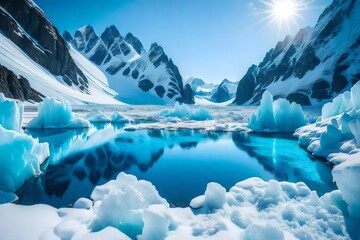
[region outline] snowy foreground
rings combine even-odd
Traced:
[[[182,239],[350,239],[346,223],[350,219],[357,222],[360,218],[360,208],[359,204],[360,188],[357,183],[360,178],[359,121],[360,82],[348,93],[340,96],[322,110],[323,118],[319,118],[316,122],[298,129],[295,134],[299,137],[299,143],[316,155],[325,157],[336,165],[333,170],[334,179],[339,189],[320,197],[303,183],[278,182],[273,180],[266,182],[255,177],[238,183],[227,192],[223,187],[216,183],[209,183],[203,196],[195,197],[187,208],[173,208],[159,195],[152,183],[142,180],[138,181],[134,176],[120,173],[116,179],[94,189],[90,199],[81,198],[70,208],[57,209],[46,205],[22,206],[9,203],[0,205],[0,232],[3,239]],[[317,114],[309,110],[303,112],[300,106],[291,104],[284,100],[272,101],[272,96],[265,94],[261,105],[258,109],[235,107],[191,107],[177,104],[173,107],[145,106],[124,106],[114,108],[120,113],[114,113],[112,106],[73,106],[51,99],[46,99],[39,107],[39,112],[30,105],[24,113],[21,106],[0,96],[0,104],[11,110],[0,117],[0,134],[12,134],[6,145],[0,144],[0,151],[5,153],[10,146],[15,153],[15,147],[21,145],[30,146],[13,158],[1,158],[0,168],[5,174],[14,173],[5,181],[0,182],[0,192],[7,191],[2,200],[4,202],[12,201],[16,196],[11,194],[28,178],[39,173],[41,164],[48,155],[48,146],[24,134],[19,126],[38,128],[93,128],[90,122],[119,123],[131,123],[124,128],[125,132],[140,129],[167,129],[174,130],[184,128],[211,131],[273,131],[288,132],[309,122],[314,122]],[[291,126],[283,119],[291,119]],[[22,226],[20,231],[13,226]],[[21,162],[15,165],[10,161]],[[19,180],[14,176],[22,176]],[[272,124],[264,127],[267,122]]]
[[[120,173],[116,179],[95,188],[91,196],[92,200],[81,198],[75,203],[73,208],[56,209],[46,205],[22,206],[10,204],[0,205],[0,230],[2,234],[6,232],[6,239],[127,239],[138,237],[138,239],[271,239],[350,239],[345,229],[344,218],[340,209],[344,205],[339,191],[335,191],[320,198],[303,183],[296,184],[276,181],[265,182],[257,178],[253,178],[238,183],[227,192],[219,185],[215,183],[209,183],[204,195],[194,199],[190,205],[195,208],[170,208],[166,200],[160,197],[154,186],[149,182],[142,180],[138,181],[134,176]],[[12,226],[21,226],[21,231]]]

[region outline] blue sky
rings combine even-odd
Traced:
[[[302,17],[296,17],[297,25],[292,23],[287,27],[283,27],[279,31],[279,22],[275,21],[269,25],[268,13],[263,13],[271,8],[263,2],[272,0],[100,0],[64,0],[60,1],[34,0],[62,33],[66,29],[72,34],[80,27],[87,24],[92,25],[98,35],[109,25],[114,24],[124,36],[129,31],[139,38],[147,50],[153,41],[159,43],[179,68],[184,78],[193,77],[199,77],[208,82],[219,82],[225,78],[235,81],[240,80],[251,64],[258,64],[263,58],[266,52],[273,47],[288,34],[294,35],[301,27],[314,26],[319,16],[326,6],[330,4],[332,0],[291,0],[305,2],[306,6],[297,13]],[[283,25],[289,22],[284,20]]]

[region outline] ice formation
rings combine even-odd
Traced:
[[[93,200],[92,205],[83,199],[79,200],[76,208],[65,208],[57,209],[44,205],[22,206],[10,204],[0,205],[0,230],[4,239],[67,239],[71,238],[82,239],[108,239],[111,235],[118,239],[136,238],[141,239],[294,239],[350,239],[346,231],[344,218],[339,207],[344,205],[338,190],[320,197],[303,183],[278,182],[273,180],[266,182],[258,178],[252,178],[238,183],[227,192],[219,185],[215,183],[209,184],[205,192],[203,205],[197,209],[169,207],[165,199],[161,198],[155,188],[150,182],[138,180],[133,176],[120,173],[117,179],[95,188],[91,196]],[[21,226],[23,231],[15,231],[13,226]]]
[[[333,99],[333,101],[324,105],[322,109],[322,120],[347,112],[351,110],[355,110],[355,111],[360,109],[360,82],[358,82],[350,89],[352,90],[342,93],[344,94],[339,95]]]
[[[254,131],[259,132],[293,132],[298,128],[305,125],[307,121],[302,110],[301,106],[295,103],[291,103],[285,99],[280,99],[273,101],[273,97],[268,91],[264,91],[260,104],[255,114],[249,119],[248,127]]]
[[[71,110],[71,106],[67,102],[63,101],[59,101],[54,98],[46,97],[43,102],[39,104],[38,109],[38,113],[37,117],[32,120],[27,124],[26,128],[33,129],[43,129],[64,128],[88,128],[90,125],[89,121],[85,120],[74,115]]]
[[[40,165],[49,155],[49,148],[47,143],[39,143],[39,141],[23,133],[21,127],[22,121],[23,107],[18,105],[15,101],[9,100],[5,100],[4,95],[0,94],[0,157],[0,203],[16,200],[16,197],[13,193],[27,180],[32,176],[40,173]]]
[[[127,123],[131,121],[130,119],[121,114],[117,112],[114,112],[111,116],[111,122],[114,123]]]
[[[21,132],[22,130],[23,107],[22,105],[18,105],[15,101],[11,100],[6,100],[6,99],[3,93],[0,93],[0,125],[4,128],[8,130],[13,130],[17,132]]]
[[[360,195],[360,185],[356,183],[360,177],[360,148],[360,94],[360,81],[350,89],[351,90],[340,95],[333,100],[333,102],[326,104],[322,109],[322,118],[315,123],[303,127],[297,130],[295,135],[299,137],[299,143],[315,155],[325,157],[329,161],[336,165],[332,172],[335,181],[342,194],[344,199],[348,205],[348,210],[351,217],[360,219],[360,207],[358,199]]]
[[[194,109],[189,108],[186,104],[181,104],[177,102],[176,102],[173,110],[165,110],[160,112],[159,115],[164,117],[171,118],[176,118],[193,120],[198,121],[212,120],[214,118],[213,117],[210,112],[201,106]]]
[[[111,119],[105,115],[101,113],[90,113],[86,115],[86,118],[89,122],[94,123],[107,123],[111,122]]]
[[[140,180],[139,182],[135,176],[125,174],[122,171],[115,180],[109,182],[104,185],[96,187],[90,197],[95,201],[94,210],[96,216],[92,224],[92,228],[95,230],[103,229],[104,227],[111,226],[117,228],[129,236],[134,237],[140,234],[144,224],[142,219],[145,208],[146,209],[153,204],[161,204],[167,207],[169,206],[165,199],[161,198],[153,185],[149,182]]]

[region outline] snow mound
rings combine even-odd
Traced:
[[[82,199],[77,202],[82,206],[86,202],[85,208],[69,208],[55,209],[44,205],[22,206],[12,204],[0,205],[0,230],[4,239],[25,239],[29,236],[33,239],[67,239],[71,238],[82,239],[131,239],[247,239],[349,239],[342,213],[338,206],[344,205],[339,191],[337,190],[320,197],[303,183],[295,183],[271,181],[266,182],[258,178],[252,178],[238,183],[227,192],[219,185],[215,183],[210,183],[205,192],[204,203],[211,207],[192,210],[188,208],[171,208],[165,199],[161,198],[153,185],[147,181],[139,180],[135,177],[121,172],[117,179],[95,188],[91,196],[94,201],[92,207],[88,208],[88,201]],[[23,231],[5,231],[12,226],[21,226]],[[48,220],[34,226],[33,217]]]
[[[4,128],[8,130],[13,130],[17,132],[21,132],[22,130],[22,125],[23,111],[24,109],[22,105],[18,105],[15,101],[10,100],[6,100],[6,99],[3,93],[0,93],[0,125]]]
[[[249,120],[248,127],[254,131],[259,132],[293,132],[298,128],[302,126],[306,125],[307,121],[300,105],[295,103],[291,103],[285,99],[280,99],[273,101],[273,96],[267,91],[265,91],[262,96],[261,102],[256,112]]]
[[[93,229],[96,230],[102,229],[108,226],[114,227],[131,237],[135,237],[141,233],[144,225],[143,216],[147,216],[152,213],[143,213],[151,204],[161,204],[167,207],[169,206],[166,200],[160,197],[154,186],[149,182],[141,180],[138,181],[135,176],[126,174],[122,172],[115,179],[101,186],[96,187],[90,197],[95,201],[94,205],[94,209],[96,216],[92,224]],[[160,219],[157,216],[150,216],[150,218]]]
[[[63,100],[59,101],[54,98],[47,97],[40,103],[38,107],[39,111],[37,117],[32,120],[27,124],[26,128],[33,129],[42,129],[65,128],[86,128],[90,127],[90,123],[86,120],[75,116],[72,112],[71,107],[68,103]]]
[[[202,207],[204,207],[207,211],[210,210],[219,209],[223,207],[226,201],[226,189],[221,186],[220,184],[212,182],[207,184],[207,187],[204,195],[193,199],[190,203],[191,207],[196,209]]]
[[[190,109],[187,105],[176,102],[173,110],[164,110],[162,111],[157,115],[162,116],[168,118],[176,118],[193,120],[198,121],[212,120],[214,118],[213,117],[210,112],[201,106],[197,108],[193,109]]]

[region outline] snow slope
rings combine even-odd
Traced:
[[[102,76],[93,68],[88,68],[91,64],[84,58],[79,57],[77,53],[73,49],[71,52],[79,66],[89,78],[89,94],[80,92],[76,89],[64,84],[63,80],[58,76],[53,75],[43,67],[36,63],[11,41],[2,34],[0,32],[0,61],[2,65],[13,71],[16,75],[25,77],[30,83],[31,87],[46,96],[49,96],[65,100],[72,104],[96,103],[103,104],[119,104],[118,100],[114,99],[115,93],[107,85]]]

